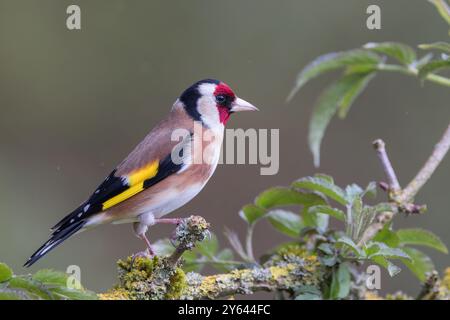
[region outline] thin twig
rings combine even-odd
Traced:
[[[429,179],[441,162],[447,153],[450,147],[450,123],[440,141],[436,144],[434,149],[431,155],[415,177],[402,192],[399,198],[400,202],[405,203],[412,201],[412,200],[417,193]]]
[[[382,165],[383,166],[383,170],[385,174],[388,181],[390,191],[397,192],[401,190],[401,188],[395,172],[390,161],[385,148],[385,144],[383,140],[379,139],[378,139],[373,142],[373,145],[376,151]]]

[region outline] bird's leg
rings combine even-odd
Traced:
[[[140,222],[137,222],[133,224],[134,231],[137,237],[141,239],[145,242],[147,249],[144,251],[139,252],[133,255],[133,262],[136,257],[140,256],[147,257],[151,257],[155,255],[154,251],[149,240],[148,239],[146,235],[146,233],[148,229],[148,225],[144,223]]]
[[[184,219],[180,218],[157,218],[159,219],[155,219],[155,223],[159,223],[174,224],[178,226],[182,221]],[[172,233],[171,238],[170,236],[170,241],[173,246],[176,247],[176,228]]]
[[[183,219],[181,218],[157,218],[159,219],[155,219],[155,223],[161,223],[172,224],[176,224],[176,225],[180,224]]]

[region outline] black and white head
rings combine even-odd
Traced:
[[[236,96],[235,94],[229,86],[223,82],[212,79],[206,79],[197,82],[183,92],[179,99],[183,104],[186,111],[194,120],[200,121],[206,126],[211,128],[219,126],[224,126],[232,113],[242,111],[257,111],[258,109],[248,102]]]

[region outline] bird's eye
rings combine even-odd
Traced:
[[[226,101],[226,97],[223,95],[217,95],[216,97],[216,101],[220,104],[224,104]]]

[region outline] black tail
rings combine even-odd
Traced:
[[[53,233],[48,241],[41,246],[27,261],[24,265],[24,267],[28,267],[32,265],[50,251],[60,244],[69,237],[81,229],[85,225],[86,221],[82,220],[73,223],[64,228]]]

